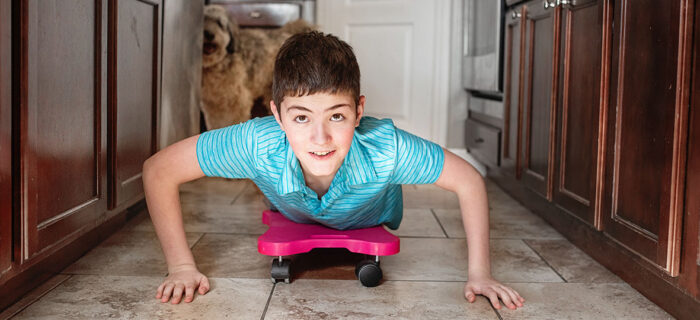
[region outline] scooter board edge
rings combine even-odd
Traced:
[[[400,242],[398,237],[390,233],[382,226],[377,226],[363,229],[343,230],[337,230],[317,224],[306,224],[293,222],[278,212],[264,210],[262,217],[263,223],[268,225],[269,229],[258,238],[258,249],[259,253],[270,256],[285,256],[308,252],[315,248],[345,248],[352,252],[370,255],[381,256],[393,255],[400,251]]]

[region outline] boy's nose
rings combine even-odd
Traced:
[[[327,143],[330,139],[330,135],[325,125],[326,124],[317,124],[314,128],[312,133],[311,142],[315,144],[316,145],[323,145]]]

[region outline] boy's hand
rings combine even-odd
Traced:
[[[475,301],[475,295],[480,294],[488,298],[496,310],[501,308],[499,301],[499,297],[509,309],[514,310],[518,307],[522,307],[525,300],[513,289],[502,284],[490,277],[470,277],[464,289],[465,298],[471,303]]]
[[[171,304],[178,304],[182,297],[184,291],[185,297],[184,301],[190,303],[194,297],[194,291],[198,288],[199,294],[204,295],[209,291],[210,285],[207,277],[200,273],[194,265],[186,265],[182,266],[178,266],[172,270],[162,284],[158,287],[156,297],[157,299],[161,299],[161,302],[168,302],[172,296]]]

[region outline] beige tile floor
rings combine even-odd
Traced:
[[[317,250],[293,257],[294,274],[292,284],[272,284],[269,278],[270,258],[257,253],[256,238],[267,229],[260,221],[260,213],[265,207],[262,196],[251,182],[206,178],[181,186],[181,198],[187,238],[201,271],[210,277],[212,290],[204,296],[197,296],[194,302],[175,305],[160,302],[153,297],[167,270],[159,244],[148,215],[145,211],[132,220],[122,229],[65,270],[1,314],[0,318],[27,319],[91,319],[114,318],[139,319],[352,319],[551,319],[670,319],[669,315],[574,246],[537,216],[527,210],[492,183],[487,183],[491,209],[491,251],[493,276],[519,291],[526,299],[525,307],[514,311],[505,309],[495,310],[483,296],[471,305],[461,296],[467,272],[466,243],[456,196],[433,186],[404,186],[405,213],[403,224],[395,233],[401,237],[401,253],[381,259],[385,282],[374,288],[363,288],[354,277],[354,264],[363,257],[343,249]]]

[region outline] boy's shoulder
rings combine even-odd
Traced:
[[[269,115],[271,116],[258,117],[248,120],[248,122],[252,122],[250,123],[254,125],[259,129],[263,128],[276,129],[274,128],[282,130],[281,129],[278,124],[274,117],[274,116]]]
[[[372,134],[377,135],[389,135],[394,136],[396,128],[392,120],[387,118],[383,119],[379,119],[374,117],[369,116],[365,116],[361,118],[359,126],[356,129],[357,133],[364,135]]]
[[[367,116],[362,118],[359,125],[355,131],[355,137],[365,152],[367,152],[371,159],[375,160],[378,156],[382,160],[386,157],[393,157],[396,149],[396,127],[391,119],[379,119]]]
[[[280,148],[284,148],[285,134],[273,116],[267,116],[263,117],[258,117],[251,119],[244,123],[253,129],[247,132],[255,137],[251,137],[255,143],[256,155],[261,156],[267,154],[279,154]]]

